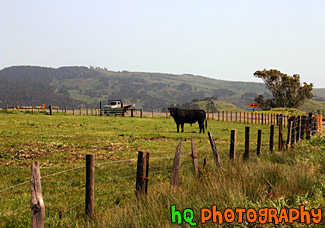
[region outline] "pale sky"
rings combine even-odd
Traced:
[[[0,69],[15,65],[31,65],[52,67],[69,66],[87,66],[104,67],[116,71],[120,70],[182,74],[187,73],[226,80],[263,82],[253,76],[254,71],[265,69],[277,69],[290,75],[297,73],[301,75],[302,81],[313,82],[315,88],[325,87],[325,0],[319,0],[173,0],[47,0],[0,0]]]

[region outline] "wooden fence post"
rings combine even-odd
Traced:
[[[235,159],[236,143],[237,133],[235,129],[233,130],[231,130],[230,144],[230,148],[229,157],[232,161],[233,160]]]
[[[88,108],[86,108],[86,114],[88,117]]]
[[[168,119],[168,109],[166,109],[166,119]],[[131,110],[132,115],[133,114],[133,110]]]
[[[278,145],[279,151],[282,151],[283,147],[283,128],[282,130],[283,124],[283,122],[282,113],[279,117],[279,132],[278,137],[279,137],[278,141]]]
[[[91,107],[91,114],[93,117],[93,109]]]
[[[173,167],[171,177],[171,188],[173,189],[177,188],[179,181],[179,177],[181,162],[181,156],[182,142],[180,142],[177,147],[176,150],[175,154],[174,159]]]
[[[242,121],[242,115],[240,111],[240,124]]]
[[[143,111],[144,110],[140,109],[140,118],[144,117],[143,116]]]
[[[208,136],[209,136],[210,143],[212,150],[213,154],[217,167],[221,167],[221,166],[218,153],[215,143],[214,139],[213,138],[212,132],[208,132]]]
[[[85,205],[85,212],[88,217],[88,218],[92,218],[94,215],[94,181],[95,161],[95,155],[93,154],[86,154],[86,186]]]
[[[226,120],[228,123],[228,111],[226,111]]]
[[[100,100],[100,116],[104,115],[103,114],[102,109],[102,102]]]
[[[306,121],[306,139],[309,140],[311,135],[311,115],[313,114],[309,113],[307,118]]]
[[[154,109],[152,109],[152,118],[154,118]]]
[[[302,116],[301,119],[300,135],[300,139],[303,140],[304,138],[305,129],[306,125],[306,116]]]
[[[32,228],[44,228],[45,209],[44,200],[43,202],[42,193],[41,181],[40,170],[40,163],[35,161],[31,163],[31,200],[32,220]]]
[[[137,194],[147,194],[148,185],[149,175],[148,177],[149,169],[149,153],[145,151],[139,151],[138,153],[137,170],[136,189]]]
[[[235,114],[235,122],[237,122],[238,121],[237,116],[237,111]]]
[[[260,156],[261,152],[262,138],[262,130],[260,129],[258,129],[258,133],[257,144],[257,156]]]
[[[244,112],[244,125],[246,122],[246,112]]]
[[[222,121],[224,121],[224,111],[222,111]]]
[[[274,136],[274,130],[275,126],[272,124],[270,128],[270,141],[269,145],[270,149],[270,152],[273,152]]]
[[[249,133],[250,127],[245,127],[245,150],[243,156],[243,160],[248,160],[249,158]]]
[[[296,140],[296,118],[297,117],[293,116],[292,120],[293,124],[292,122],[292,128],[291,133],[292,131],[291,140],[291,145],[295,144]]]
[[[52,105],[49,105],[50,116],[51,115],[53,115],[53,112]]]
[[[80,106],[79,110],[80,116],[82,113],[81,108]]]
[[[6,104],[6,112],[8,112],[8,104]]]
[[[218,111],[218,121],[220,121],[220,111]]]
[[[199,176],[198,165],[197,151],[196,153],[194,138],[192,138],[191,145],[192,154],[191,156],[193,160],[193,164],[194,168],[195,176],[198,180]]]
[[[289,118],[288,123],[288,129],[287,142],[286,149],[288,149],[290,144],[292,132],[292,122]]]
[[[73,115],[75,115],[75,109],[73,105]]]
[[[65,113],[67,113],[67,106],[65,106]]]
[[[297,117],[297,121],[296,136],[296,141],[299,142],[301,137],[301,116],[299,116]]]

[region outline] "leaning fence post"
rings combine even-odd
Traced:
[[[94,215],[94,181],[95,161],[95,155],[93,154],[86,154],[86,188],[85,205],[85,209],[86,215],[90,218],[92,218]]]
[[[248,160],[249,158],[249,133],[250,127],[245,127],[245,150],[243,156],[243,160]]]
[[[274,136],[274,130],[275,126],[272,124],[270,128],[270,143],[269,141],[270,152],[273,152]]]
[[[198,168],[198,164],[197,151],[196,153],[194,138],[192,138],[191,145],[192,154],[191,156],[193,160],[193,164],[195,173],[195,176],[198,180],[199,176]]]
[[[236,144],[237,133],[235,129],[233,130],[231,130],[230,146],[229,158],[232,160],[236,159],[235,158]]]
[[[217,167],[221,167],[221,164],[220,164],[218,152],[216,147],[215,142],[213,138],[212,132],[208,132],[208,136],[209,136],[210,143],[212,150],[213,154]]]
[[[182,142],[180,142],[177,147],[176,150],[175,154],[174,159],[173,167],[171,177],[171,187],[172,189],[177,188],[179,181],[179,177],[181,162],[180,160],[181,156]]]
[[[35,228],[44,228],[45,209],[44,200],[43,202],[42,193],[41,181],[40,170],[40,163],[36,161],[33,161],[31,165],[31,200],[32,220],[32,227]]]
[[[145,151],[139,151],[138,154],[137,173],[136,186],[136,190],[137,194],[147,194],[148,185],[149,175],[148,177],[149,169],[149,153]]]
[[[261,150],[262,136],[262,130],[260,129],[258,129],[258,133],[257,144],[257,156],[260,156]]]

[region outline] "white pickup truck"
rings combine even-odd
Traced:
[[[129,107],[131,107],[131,105],[123,105],[123,102],[120,100],[108,100],[108,104],[107,105],[103,105],[103,111],[105,115],[120,115],[124,116],[124,114]]]

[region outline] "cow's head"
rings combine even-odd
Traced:
[[[175,112],[176,107],[175,109],[175,107],[168,108],[169,111],[171,116],[174,116]]]

